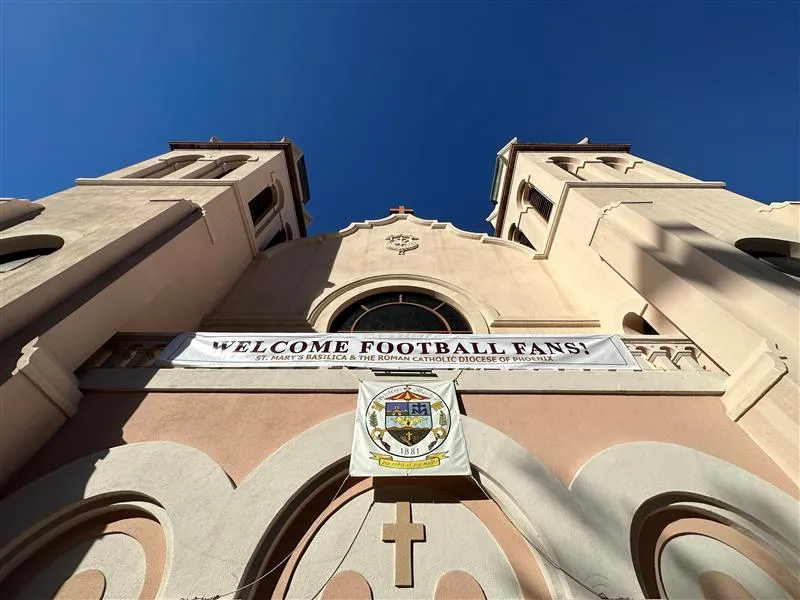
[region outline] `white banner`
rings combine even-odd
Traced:
[[[378,382],[360,382],[349,474],[353,476],[377,476],[470,475],[471,471],[453,382],[432,382],[421,385],[389,384]]]
[[[392,370],[405,369],[589,369],[639,370],[639,366],[618,335],[475,335],[467,334],[439,335],[406,333],[376,334],[368,333],[320,334],[184,333],[177,336],[158,357],[161,366],[196,367],[318,367],[343,366]]]

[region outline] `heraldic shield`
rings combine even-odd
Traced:
[[[457,401],[452,383],[427,383],[423,385],[388,385],[362,381],[359,390],[359,409],[357,410],[353,452],[351,456],[351,475],[398,475],[398,469],[410,474],[469,474],[470,470],[461,428]]]
[[[386,430],[394,439],[407,446],[414,446],[423,440],[433,428],[431,414],[431,407],[430,402],[414,401],[416,402],[386,402]]]

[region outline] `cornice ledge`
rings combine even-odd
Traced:
[[[186,187],[193,186],[215,186],[220,187],[233,185],[238,180],[232,180],[216,179],[212,180],[200,179],[139,179],[117,178],[101,179],[103,178],[76,178],[75,181],[76,186],[134,186],[157,187],[180,186]]]
[[[338,232],[338,237],[345,237],[354,233],[359,230],[385,226],[402,220],[411,222],[418,225],[431,226],[439,222],[435,220],[425,220],[410,214],[392,214],[385,217],[378,219],[367,220],[359,222],[354,222]]]
[[[89,369],[82,375],[81,386],[83,390],[148,391],[223,391],[300,392],[356,392],[360,379],[376,380],[375,374],[370,369],[357,369],[304,367],[297,368],[236,369],[232,368],[191,368]],[[487,393],[566,394],[607,394],[692,396],[701,395],[719,396],[724,392],[726,375],[705,371],[565,371],[543,370],[464,370],[459,374],[458,370],[433,370],[436,380],[453,380],[457,374],[459,392]],[[384,377],[380,381],[408,380],[402,376]]]
[[[289,247],[295,247],[300,244],[318,244],[326,241],[343,239],[362,230],[368,230],[389,225],[401,221],[407,221],[416,225],[427,227],[433,230],[442,230],[461,238],[487,244],[500,245],[522,253],[536,260],[546,257],[516,242],[495,237],[490,234],[467,231],[459,228],[449,222],[422,219],[410,214],[394,214],[377,220],[368,220],[361,222],[354,222],[339,231],[320,234],[315,236],[294,240],[281,244],[259,254],[259,258],[269,258]]]
[[[575,319],[571,318],[563,319],[554,318],[544,319],[533,319],[509,317],[497,318],[489,324],[491,328],[502,328],[506,327],[513,328],[531,328],[554,327],[569,327],[584,328],[601,327],[601,322],[596,319]]]
[[[722,181],[697,181],[693,182],[679,181],[659,181],[645,182],[623,181],[565,181],[564,183],[573,188],[685,188],[696,188],[700,189],[719,188],[726,188],[726,183]]]
[[[788,367],[772,349],[765,339],[731,375],[726,385],[726,390],[722,398],[727,414],[732,421],[738,421],[769,392],[788,371]]]
[[[214,330],[218,328],[227,329],[232,329],[238,332],[247,331],[278,331],[282,332],[291,331],[299,333],[308,333],[312,331],[311,325],[307,319],[297,315],[273,315],[265,316],[257,314],[241,314],[231,317],[217,317],[211,316],[203,319],[202,325],[203,331]]]
[[[594,227],[588,241],[587,245],[591,246],[598,229],[601,220],[607,217],[613,210],[618,208],[623,205],[630,204],[652,204],[652,201],[646,200],[620,200],[605,205],[601,208],[594,225]]]
[[[781,209],[794,206],[800,207],[800,200],[796,201],[792,200],[793,201],[788,201],[774,202],[767,205],[762,206],[756,209],[756,212],[770,212]]]
[[[80,392],[78,380],[72,372],[66,371],[53,355],[42,346],[38,346],[40,338],[36,337],[24,346],[21,355],[11,376],[20,375],[25,377],[35,386],[67,417],[71,417],[77,412],[82,393]]]

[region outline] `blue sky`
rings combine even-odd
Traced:
[[[311,193],[312,233],[342,228],[352,221],[382,217],[397,203],[414,207],[420,217],[450,221],[466,229],[484,232],[495,152],[515,135],[524,141],[574,142],[586,135],[596,142],[628,142],[634,153],[701,178],[726,181],[730,189],[765,202],[798,198],[800,153],[799,4],[795,2],[468,2],[9,2],[0,0],[2,111],[0,115],[0,196],[38,198],[70,186],[75,177],[96,176],[166,151],[168,139],[275,140],[286,134],[306,151]]]

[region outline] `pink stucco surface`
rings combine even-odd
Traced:
[[[160,440],[186,444],[206,452],[223,467],[236,484],[278,448],[313,425],[355,408],[355,393],[154,393],[90,393],[83,399],[79,413],[64,426],[7,486],[6,492],[82,456],[127,443]],[[567,485],[579,468],[593,455],[616,444],[635,441],[663,441],[695,448],[738,466],[797,496],[797,488],[736,424],[729,420],[718,397],[584,395],[463,394],[461,398],[467,415],[500,430],[542,460]]]

